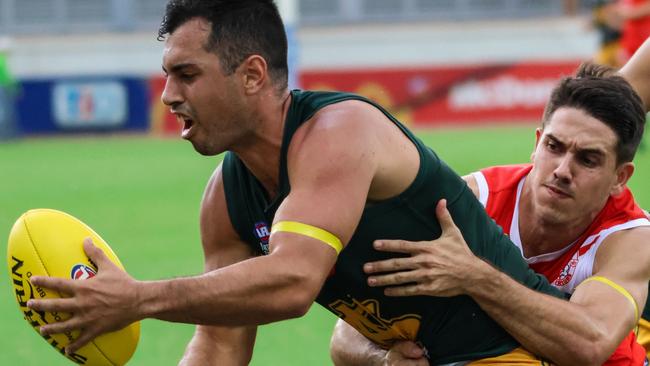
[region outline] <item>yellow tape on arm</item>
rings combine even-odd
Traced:
[[[339,238],[327,231],[314,226],[293,221],[283,221],[276,223],[272,226],[271,233],[278,232],[290,232],[306,236],[323,242],[331,247],[336,251],[337,255],[339,254],[343,247]]]
[[[637,303],[631,295],[626,289],[612,281],[604,277],[600,276],[592,276],[583,281],[582,283],[586,283],[590,281],[595,281],[603,283],[609,286],[614,289],[629,300],[632,304],[634,308],[635,316],[635,321],[638,321],[639,317],[639,312]]]

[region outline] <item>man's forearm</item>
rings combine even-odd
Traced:
[[[257,257],[197,276],[169,280],[140,282],[138,292],[138,313],[140,318],[155,318],[168,321],[208,325],[219,325],[234,326],[262,324],[301,316],[306,312],[313,301],[322,283],[314,283],[319,281],[302,274],[308,272],[295,269],[298,265],[288,266],[270,255],[263,257]]]
[[[560,365],[580,365],[601,364],[614,351],[603,350],[602,341],[607,334],[576,304],[533,291],[523,286],[504,274],[485,263],[480,272],[480,279],[468,290],[468,294],[495,320],[527,349]]]

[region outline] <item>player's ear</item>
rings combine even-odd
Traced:
[[[541,128],[537,128],[535,132],[536,139],[535,142],[534,148],[531,154],[530,158],[531,162],[533,161],[535,156],[535,152],[540,141],[541,136],[543,131]]]
[[[268,76],[268,70],[266,61],[261,55],[251,55],[245,59],[239,67],[238,70],[241,74],[245,94],[249,95],[256,94],[263,86]]]
[[[633,162],[626,162],[619,165],[616,169],[616,181],[610,193],[612,195],[616,195],[621,194],[624,190],[626,185],[633,173],[635,168]]]

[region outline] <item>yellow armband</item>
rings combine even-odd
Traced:
[[[612,281],[604,277],[600,276],[592,276],[583,281],[582,283],[586,283],[590,281],[596,281],[600,282],[609,286],[618,292],[626,298],[631,302],[634,308],[635,316],[635,321],[638,321],[639,317],[639,313],[638,306],[635,300],[632,296],[626,289]]]
[[[337,255],[339,254],[343,247],[339,238],[327,231],[314,226],[293,221],[283,221],[276,223],[272,226],[271,233],[280,232],[288,232],[303,235],[323,242],[334,249]]]

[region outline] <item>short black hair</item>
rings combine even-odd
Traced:
[[[554,112],[561,107],[570,107],[579,109],[605,124],[616,134],[618,140],[616,144],[617,165],[625,162],[629,162],[633,160],[643,135],[646,114],[641,99],[629,83],[613,69],[609,67],[592,63],[582,63],[574,76],[563,78],[553,90],[544,112],[542,126],[544,127]]]
[[[270,76],[276,86],[283,89],[287,87],[288,70],[287,61],[287,38],[284,26],[277,7],[272,0],[170,0],[167,4],[165,13],[158,32],[158,39],[162,41],[167,35],[171,34],[182,25],[191,19],[202,18],[211,23],[211,32],[208,43],[204,46],[208,52],[213,52],[219,56],[224,72],[228,75],[232,74],[245,59],[252,55],[260,55],[266,60]]]

